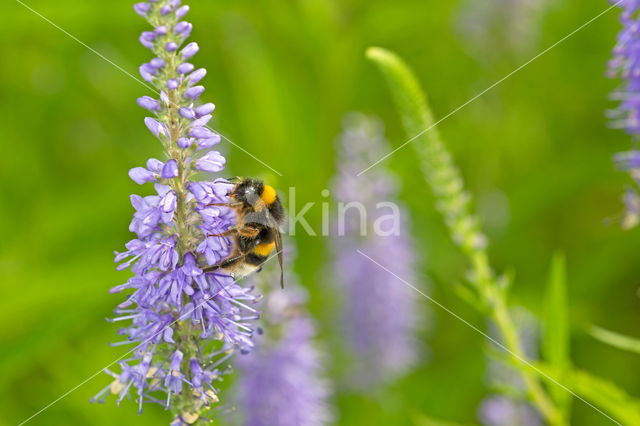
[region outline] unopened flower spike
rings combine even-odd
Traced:
[[[131,202],[135,210],[129,230],[137,235],[115,257],[119,270],[130,268],[134,275],[124,283],[111,289],[112,293],[127,292],[126,300],[117,307],[114,321],[131,321],[130,325],[118,331],[125,340],[116,344],[131,344],[131,357],[120,363],[120,373],[105,370],[114,380],[93,398],[100,401],[106,394],[115,394],[118,403],[127,398],[133,399],[141,412],[145,403],[158,403],[173,413],[172,425],[186,425],[205,419],[210,408],[219,402],[216,382],[225,371],[223,362],[236,351],[249,351],[252,347],[253,322],[258,316],[254,307],[258,298],[227,275],[217,272],[205,272],[205,268],[229,256],[232,242],[227,238],[208,236],[221,233],[235,224],[233,212],[206,204],[228,202],[229,183],[222,179],[206,181],[196,179],[199,171],[220,172],[225,168],[226,159],[218,151],[198,152],[209,149],[220,141],[219,135],[205,127],[214,108],[212,103],[197,104],[196,100],[204,91],[203,85],[194,86],[207,74],[203,68],[193,71],[194,66],[186,62],[198,52],[198,44],[185,42],[191,31],[191,24],[182,20],[189,9],[177,0],[136,3],[134,11],[147,19],[154,29],[141,34],[140,42],[153,52],[154,57],[140,67],[140,75],[158,90],[160,99],[147,95],[138,98],[137,104],[151,114],[143,120],[150,133],[162,143],[168,158],[148,160],[144,165],[132,168],[128,175],[138,184],[154,183],[155,194],[146,196],[132,195]]]

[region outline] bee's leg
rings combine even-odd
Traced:
[[[260,229],[257,228],[250,225],[247,225],[237,228],[237,231],[241,236],[249,238],[256,238],[260,233]]]
[[[206,204],[207,207],[212,206],[217,206],[228,207],[233,208],[242,206],[242,203],[234,202],[230,203],[214,203]]]
[[[238,232],[238,229],[234,227],[229,229],[228,230],[221,233],[213,234],[207,234],[207,237],[220,237],[229,236],[234,234]]]
[[[205,272],[210,272],[219,269],[223,269],[227,268],[231,266],[242,259],[244,256],[244,254],[237,254],[239,255],[234,255],[221,261],[220,263],[203,268],[201,269]]]

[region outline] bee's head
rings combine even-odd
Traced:
[[[256,205],[261,200],[267,207],[274,203],[277,197],[276,191],[273,187],[266,185],[261,181],[257,179],[242,179],[234,188],[230,195],[233,200],[244,203],[247,207]]]
[[[236,185],[230,194],[230,197],[237,202],[242,202],[247,207],[255,206],[258,201],[264,189],[264,185],[261,180],[251,179],[243,179]]]

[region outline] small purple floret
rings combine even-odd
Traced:
[[[205,127],[192,127],[189,132],[189,136],[196,138],[210,138],[215,136],[215,133]]]
[[[199,150],[209,149],[220,142],[221,138],[219,135],[214,135],[216,136],[206,139],[199,139],[197,143],[198,149]]]
[[[181,55],[183,59],[188,59],[192,57],[199,51],[199,47],[197,43],[195,42],[191,42],[184,47],[181,52]]]
[[[167,132],[165,126],[161,123],[154,119],[150,117],[146,117],[144,120],[145,124],[150,131],[157,137],[164,136],[166,136]]]
[[[161,177],[164,179],[168,179],[178,177],[178,164],[176,160],[174,159],[169,159],[165,164],[162,170]]]
[[[202,94],[205,90],[204,86],[198,85],[199,86],[195,86],[191,87],[185,91],[184,96],[185,98],[196,99]]]
[[[169,79],[167,82],[167,88],[171,90],[174,90],[178,88],[179,86],[179,80],[174,78],[175,79]]]
[[[191,72],[194,68],[194,65],[190,63],[186,62],[181,64],[177,67],[177,72],[180,74],[187,74]]]
[[[224,164],[226,163],[226,159],[217,151],[210,151],[202,157],[197,161],[195,167],[199,170],[207,172],[218,172],[224,169]]]
[[[197,107],[194,109],[196,116],[197,117],[201,117],[210,114],[214,111],[215,107],[216,106],[212,103],[207,103]]]
[[[142,2],[134,4],[134,9],[136,13],[143,17],[146,17],[151,9],[151,5],[145,2]]]
[[[196,84],[206,76],[207,72],[206,68],[201,68],[193,72],[188,76],[189,80],[189,85],[192,85]]]
[[[135,183],[139,184],[143,184],[149,182],[155,181],[156,179],[155,174],[142,167],[136,167],[129,170],[129,176]]]
[[[137,99],[137,101],[138,105],[150,111],[159,111],[161,108],[160,103],[156,100],[148,96],[144,96]]]
[[[177,19],[181,19],[183,17],[188,13],[190,9],[188,5],[184,5],[177,9],[175,13]]]
[[[194,111],[192,108],[188,107],[183,107],[179,109],[179,111],[180,115],[185,118],[189,120],[193,120],[196,116]]]

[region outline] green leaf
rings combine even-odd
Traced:
[[[567,388],[587,402],[609,419],[625,425],[640,425],[640,400],[629,395],[615,384],[584,371],[575,369],[559,369],[550,365],[538,364],[535,368],[544,374],[540,375],[550,382],[550,386],[559,387],[558,383]]]
[[[640,354],[640,339],[624,335],[611,331],[595,326],[591,326],[588,331],[593,337],[602,342],[619,349]]]
[[[545,314],[543,320],[543,329],[542,352],[544,360],[550,365],[560,371],[567,369],[570,365],[569,349],[570,343],[570,336],[568,323],[565,256],[560,253],[556,253],[552,260],[545,300]],[[571,395],[559,386],[551,386],[550,393],[565,418],[569,418]]]

